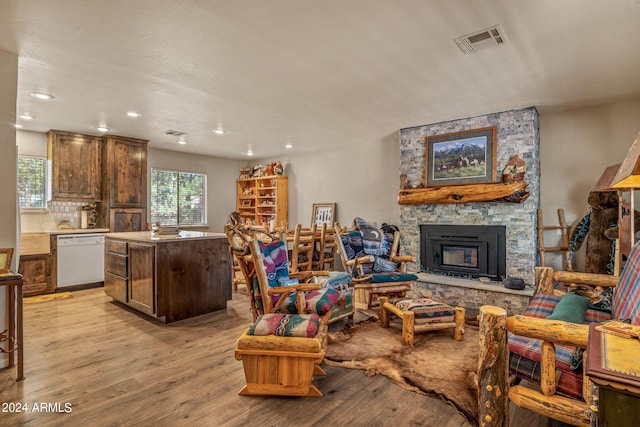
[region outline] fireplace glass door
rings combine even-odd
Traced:
[[[499,280],[505,273],[505,226],[481,226],[421,225],[421,263],[425,271],[467,277],[488,277],[494,280]]]

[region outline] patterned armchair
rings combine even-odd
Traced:
[[[319,365],[324,358],[327,342],[327,324],[339,295],[333,288],[321,288],[321,283],[299,283],[289,275],[286,241],[278,240],[266,244],[251,239],[250,246],[253,269],[254,295],[256,311],[261,314],[236,342],[235,357],[243,362],[246,384],[239,394],[251,395],[323,396],[321,392],[312,384],[313,375],[325,375]]]
[[[597,408],[596,401],[592,395],[592,387],[585,374],[584,350],[588,345],[588,323],[601,323],[612,319],[629,321],[636,325],[640,325],[640,245],[636,244],[631,252],[620,277],[598,274],[558,271],[545,267],[536,267],[536,292],[522,315],[512,316],[506,319],[508,350],[508,372],[513,377],[540,385],[534,389],[525,384],[510,386],[493,381],[490,389],[508,391],[508,399],[515,404],[553,419],[574,425],[589,426]],[[484,322],[481,314],[481,330],[486,330],[488,335],[499,337],[502,332],[493,325]],[[487,378],[499,378],[502,367],[498,362],[488,372]],[[610,301],[609,309],[603,308],[603,301]],[[484,388],[481,380],[480,389],[482,395]],[[606,296],[612,294],[611,300]]]
[[[411,289],[411,285],[418,277],[414,274],[406,273],[406,263],[414,261],[413,257],[399,255],[400,235],[398,231],[391,233],[386,233],[375,225],[367,222],[361,218],[354,219],[355,227],[349,230],[343,229],[337,223],[335,227],[335,238],[338,254],[344,270],[352,276],[355,290],[355,309],[369,309],[376,303],[379,296],[384,295],[389,297],[402,296]]]

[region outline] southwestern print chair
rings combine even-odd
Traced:
[[[361,218],[355,218],[353,229],[343,229],[336,222],[335,229],[335,240],[338,253],[344,270],[352,276],[355,292],[355,309],[370,310],[378,302],[379,295],[385,295],[389,297],[403,297],[411,288],[412,283],[419,278],[414,274],[407,273],[406,263],[414,261],[413,257],[399,255],[400,235],[398,231],[391,233],[386,233],[375,225],[367,222]]]
[[[584,350],[588,345],[589,323],[605,323],[611,319],[622,320],[640,326],[640,245],[635,244],[619,277],[602,274],[556,271],[549,267],[535,267],[536,291],[522,315],[511,316],[505,320],[508,333],[509,373],[519,381],[523,379],[539,386],[535,389],[521,383],[510,387],[506,384],[493,384],[503,390],[508,390],[509,400],[517,405],[548,417],[571,425],[588,426],[597,416],[594,412],[597,407],[591,382],[585,374]],[[499,365],[493,369],[502,369]]]
[[[322,288],[320,283],[294,283],[289,274],[286,241],[274,241],[267,244],[254,240],[250,240],[250,249],[258,287],[255,291],[256,305],[258,312],[262,313],[236,342],[235,357],[243,362],[246,384],[239,394],[249,395],[323,396],[321,392],[311,384],[314,375],[324,375],[324,371],[318,366],[323,361],[327,343],[327,323],[334,305],[338,298],[338,292],[330,288]]]

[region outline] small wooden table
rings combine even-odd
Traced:
[[[8,331],[0,333],[0,353],[10,353],[8,369],[15,366],[15,358],[12,353],[16,352],[17,356],[17,376],[16,381],[20,381],[24,380],[23,365],[23,351],[24,347],[23,340],[23,285],[24,283],[22,274],[11,273],[0,274],[0,286],[7,286],[7,306],[9,317]]]
[[[599,389],[599,427],[612,426],[620,427],[629,426],[637,426],[640,419],[640,340],[633,338],[623,338],[598,331],[595,324],[591,324],[589,332],[589,343],[587,351],[587,374]]]

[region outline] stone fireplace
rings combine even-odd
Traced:
[[[416,271],[426,271],[420,248],[421,225],[479,226],[504,226],[505,250],[505,272],[507,276],[522,278],[529,285],[533,284],[537,253],[536,213],[539,206],[539,186],[540,178],[538,113],[534,107],[402,129],[400,133],[400,175],[406,177],[408,188],[422,186],[425,169],[425,137],[497,126],[496,171],[499,178],[511,156],[517,154],[527,163],[524,181],[529,184],[526,189],[531,195],[522,203],[509,203],[498,201],[471,203],[400,205],[400,227],[403,238],[404,250],[419,260],[418,265],[413,266]],[[489,285],[504,290],[503,286]],[[480,283],[474,278],[473,283]]]

